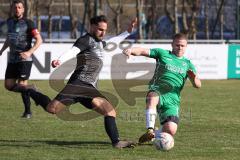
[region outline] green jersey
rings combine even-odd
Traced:
[[[180,96],[180,92],[182,89],[184,85],[187,78],[187,70],[192,70],[195,74],[196,72],[194,65],[189,60],[184,57],[179,57],[175,56],[171,51],[155,48],[150,50],[150,57],[156,59],[156,66],[154,75],[152,79],[149,84],[149,88],[152,90],[156,90],[157,91],[162,95],[166,93],[175,93],[179,96]]]

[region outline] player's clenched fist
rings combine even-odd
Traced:
[[[131,48],[129,48],[124,50],[121,52],[127,56],[128,59],[130,57],[131,53]]]
[[[51,62],[51,66],[54,68],[60,65],[60,61],[58,60],[54,60]]]

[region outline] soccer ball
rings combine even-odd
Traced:
[[[163,151],[167,151],[173,148],[174,146],[174,139],[169,133],[163,132],[159,132],[161,133],[156,134],[156,137],[154,141],[153,142],[153,143],[156,148],[157,149]]]

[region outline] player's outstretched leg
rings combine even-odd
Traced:
[[[43,94],[38,91],[37,91],[34,89],[28,89],[28,92],[31,98],[35,101],[36,105],[40,105],[45,111],[47,111],[47,107],[48,105],[51,101],[51,99],[47,96]]]

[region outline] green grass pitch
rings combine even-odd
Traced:
[[[57,116],[46,113],[43,109],[32,104],[33,117],[30,119],[22,119],[21,116],[23,109],[23,105],[21,99],[20,94],[10,92],[4,89],[4,82],[0,80],[0,93],[1,91],[0,101],[0,160],[57,160],[90,160],[94,159],[117,160],[219,160],[240,160],[240,153],[240,84],[240,80],[206,80],[202,81],[202,88],[199,90],[192,88],[189,82],[187,82],[182,92],[181,115],[181,119],[177,133],[175,137],[175,146],[170,152],[162,152],[157,150],[150,144],[137,146],[133,149],[123,149],[121,150],[113,149],[103,127],[103,117],[99,117],[86,121],[78,115],[89,111],[77,103],[69,108],[70,113],[75,115],[74,121],[67,121]],[[144,115],[146,86],[136,86],[130,91],[135,92],[141,91],[134,106],[127,104],[123,99],[128,97],[127,86],[123,85],[118,86],[118,92],[113,86],[112,81],[100,81],[99,88],[118,97],[117,114],[118,112],[117,123],[121,138],[137,141],[139,136],[145,132],[145,119]],[[36,84],[41,91],[53,98],[58,93],[49,86],[49,81],[29,81]],[[123,98],[118,95],[125,95]],[[159,123],[157,119],[157,127]]]

